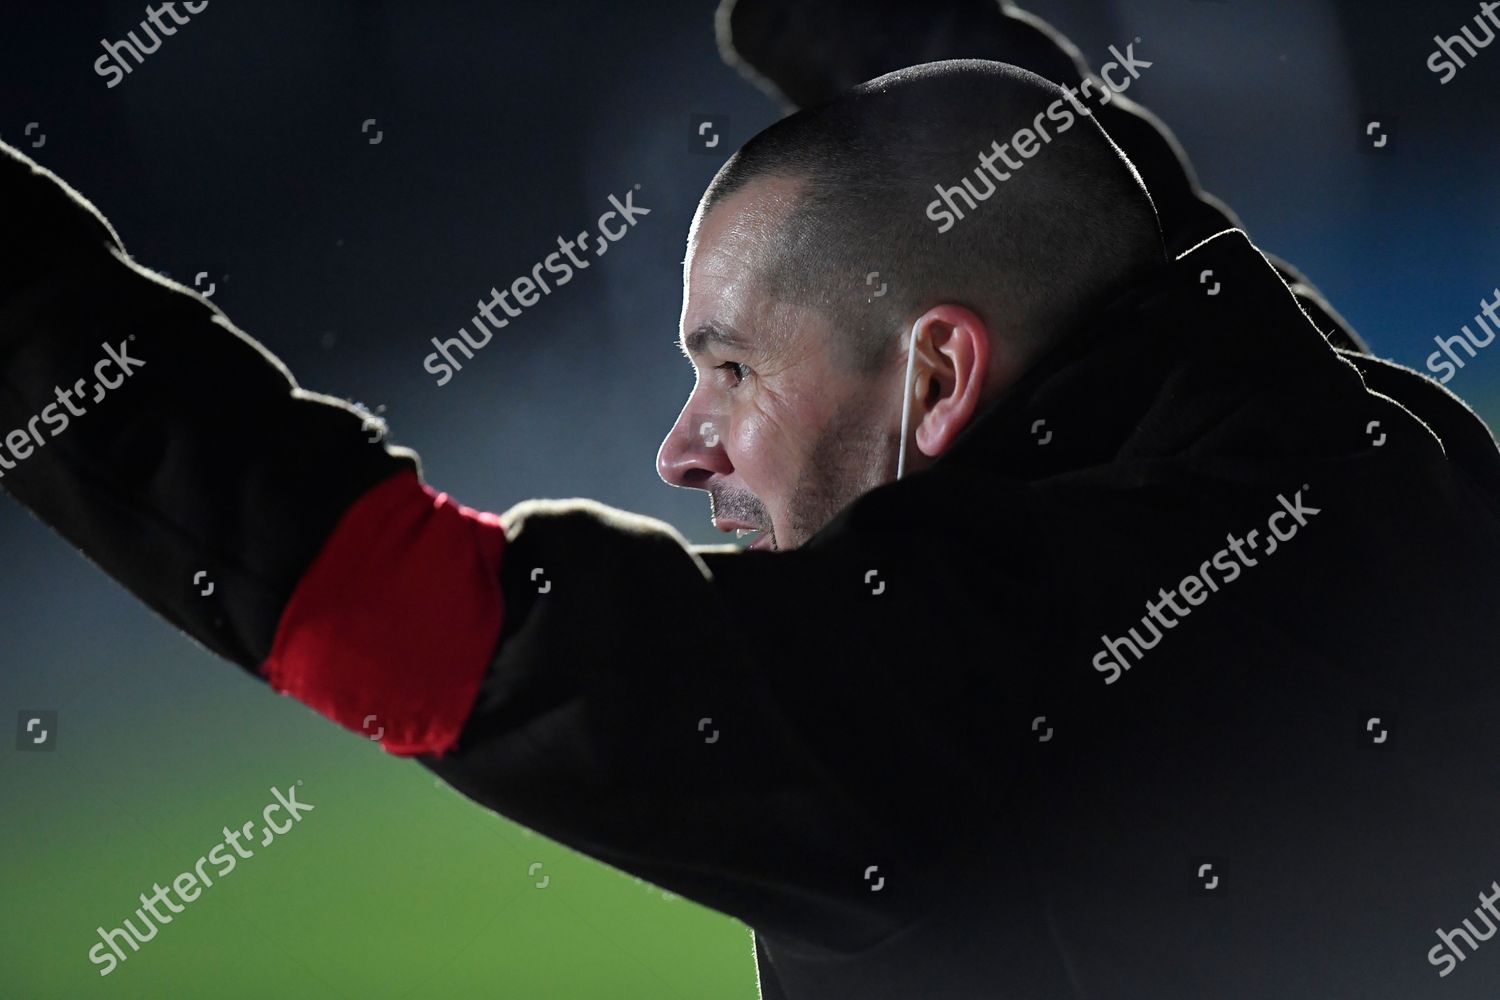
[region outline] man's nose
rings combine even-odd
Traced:
[[[657,457],[657,468],[660,477],[671,486],[706,489],[708,480],[715,475],[726,475],[734,470],[724,447],[723,432],[720,422],[712,417],[684,412],[663,441]]]

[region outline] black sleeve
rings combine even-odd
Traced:
[[[24,155],[0,143],[0,433],[8,444],[0,485],[167,620],[253,674],[267,655],[280,613],[301,575],[344,510],[375,483],[417,464],[414,454],[375,443],[366,418],[346,403],[300,390],[282,365],[204,298],[133,263],[112,228],[86,200]]]
[[[945,566],[952,559],[903,518],[911,500],[889,489],[868,494],[807,546],[793,551],[740,553],[728,547],[694,549],[666,524],[585,501],[530,501],[502,514],[510,538],[503,571],[508,616],[496,656],[456,752],[426,765],[471,797],[567,845],[742,920],[757,929],[844,951],[870,946],[926,913],[966,850],[1013,776],[1008,767],[980,768],[976,760],[1016,760],[1006,746],[1025,732],[1018,689],[990,688],[994,708],[981,733],[967,727],[976,678],[1014,678],[1017,657],[986,657],[968,622],[995,622],[995,611],[977,608]]]

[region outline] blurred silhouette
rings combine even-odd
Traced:
[[[939,0],[921,3],[888,0],[723,0],[715,17],[718,41],[724,60],[790,110],[823,102],[857,84],[908,65],[955,58],[980,58],[1017,65],[1060,85],[1081,86],[1085,80],[1099,93],[1112,93],[1069,39],[1041,19],[1005,0]],[[1091,104],[1095,117],[1138,169],[1154,201],[1168,251],[1175,257],[1226,228],[1247,229],[1228,205],[1200,187],[1188,157],[1167,126],[1143,106],[1116,92],[1107,105]],[[1267,256],[1313,322],[1334,347],[1368,354],[1367,344],[1299,270],[1268,252]]]

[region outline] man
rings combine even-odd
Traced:
[[[699,381],[657,460],[668,481],[708,492],[718,527],[761,529],[758,551],[688,546],[669,526],[585,501],[527,501],[497,517],[462,508],[422,484],[411,452],[369,443],[357,412],[306,392],[207,302],[132,265],[104,221],[45,172],[10,152],[0,180],[9,233],[0,288],[0,427],[22,427],[107,346],[137,366],[126,383],[7,473],[1,483],[156,610],[256,676],[357,732],[374,715],[390,752],[413,757],[476,801],[603,861],[743,920],[753,930],[763,998],[1423,997],[1494,995],[1500,964],[1459,922],[1495,876],[1497,685],[1490,655],[1500,582],[1500,458],[1486,428],[1452,395],[1412,371],[1335,354],[1249,240],[1230,230],[1168,263],[1139,177],[1097,124],[1042,78],[991,62],[945,62],[903,70],[772,126],[726,163],[702,202],[689,238],[682,335]],[[935,184],[990,191],[946,233],[926,212]],[[220,583],[212,604],[188,586],[205,564]],[[1222,287],[1209,296],[1197,278],[1208,267]]]

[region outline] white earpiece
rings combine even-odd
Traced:
[[[919,319],[912,327],[904,384],[904,394],[901,421],[901,434],[896,475],[898,481],[904,474],[909,426],[910,411],[913,398],[916,350],[921,320]]]

